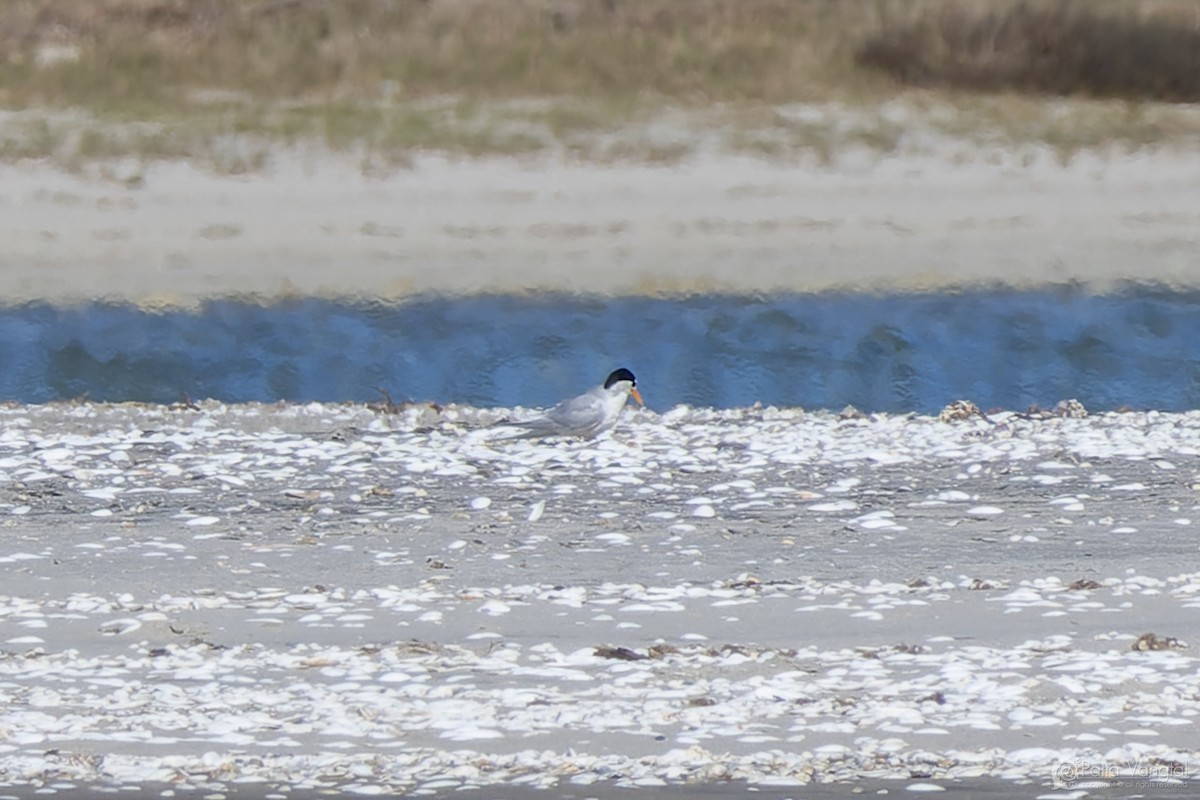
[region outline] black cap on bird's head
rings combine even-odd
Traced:
[[[627,381],[636,386],[636,379],[633,373],[629,370],[625,368],[618,368],[608,375],[604,385],[606,389],[610,388],[615,384],[622,381]]]
[[[604,385],[604,389],[610,389],[616,384],[624,381],[630,383],[630,394],[640,406],[645,404],[636,388],[636,379],[633,373],[629,370],[625,368],[618,368],[608,375]]]

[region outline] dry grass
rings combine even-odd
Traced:
[[[825,0],[345,0],[8,0],[0,9],[0,62],[5,63],[7,103],[44,102],[140,110],[178,104],[193,90],[232,89],[260,102],[357,100],[369,102],[449,94],[495,99],[548,95],[621,100],[646,95],[698,102],[754,101],[771,103],[820,98],[831,86],[830,69],[852,72],[853,53],[862,33],[878,19],[869,2],[830,3]]]
[[[887,151],[900,145],[905,128],[869,109],[897,96],[913,96],[907,84],[952,88],[938,101],[969,108],[974,101],[957,91],[1042,92],[1188,100],[1199,81],[1194,0],[1096,0],[1080,6],[1057,0],[640,0],[5,0],[0,3],[0,107],[23,112],[20,123],[0,125],[0,158],[50,154],[65,160],[123,154],[154,158],[203,153],[222,169],[254,169],[270,142],[318,140],[336,148],[360,148],[373,162],[402,163],[410,151],[427,147],[467,154],[536,152],[552,146],[582,158],[676,160],[695,148],[697,123],[723,132],[721,146],[786,158],[805,151],[825,160],[847,143]],[[858,113],[852,125],[823,119],[798,121],[774,110],[792,105],[835,105]],[[1110,133],[1140,143],[1164,129],[1127,113]],[[663,110],[691,114],[695,121],[661,133]],[[1100,128],[1077,138],[1082,142],[1104,140],[1107,112],[1090,116]],[[977,123],[992,126],[997,111],[990,106]],[[1060,136],[1052,120],[1038,136]],[[999,111],[1000,122],[1027,113]]]
[[[1055,2],[979,5],[944,5],[893,25],[870,38],[859,52],[859,62],[886,71],[907,83],[991,92],[1002,91],[1173,102],[1200,102],[1200,6],[1194,3],[1111,3],[1059,0]]]

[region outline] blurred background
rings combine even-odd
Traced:
[[[10,0],[0,14],[0,400],[371,402],[380,399],[541,406],[595,384],[617,365],[633,368],[650,407],[768,405],[931,412],[960,397],[986,408],[1026,409],[1076,397],[1090,410],[1200,406],[1200,6],[1189,0]]]

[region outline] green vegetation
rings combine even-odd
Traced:
[[[927,132],[984,141],[1048,143],[1064,152],[1105,144],[1140,147],[1200,137],[1196,110],[1167,102],[1200,100],[1200,34],[1193,0],[544,0],[8,0],[0,7],[0,158],[51,157],[65,164],[101,157],[202,157],[221,170],[256,169],[273,144],[318,141],[383,165],[403,164],[414,150],[433,149],[465,155],[535,153],[553,148],[582,159],[671,161],[706,145],[784,159],[809,154],[828,160],[846,145],[890,152],[916,122]]]

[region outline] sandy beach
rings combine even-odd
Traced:
[[[713,797],[753,790],[772,799],[940,791],[946,796],[1057,798],[1186,795],[1197,768],[1195,619],[1200,563],[1194,538],[1200,423],[1195,414],[1102,414],[1079,420],[1005,413],[953,423],[904,413],[852,419],[785,408],[641,410],[600,442],[488,443],[486,426],[530,410],[416,406],[394,416],[347,404],[235,405],[207,402],[197,408],[79,403],[0,407],[0,796],[83,796],[97,792],[272,798],[349,794],[442,797]],[[32,161],[0,165],[0,288],[7,303],[112,300],[185,307],[213,297],[380,299],[533,290],[611,295],[939,290],[1074,283],[1100,293],[1134,281],[1198,287],[1200,155],[1165,150],[1079,154],[1065,163],[1036,147],[1018,154],[971,149],[880,157],[847,151],[832,164],[774,162],[716,154],[668,166],[420,156],[406,169],[368,175],[355,158],[282,151],[259,174],[222,176],[182,163],[92,165],[72,173]]]
[[[951,791],[950,796],[1109,797],[1139,779],[1156,797],[1187,796],[1195,767],[1196,658],[1191,640],[1200,582],[1194,536],[1200,419],[1196,414],[1105,414],[1082,419],[1005,414],[956,422],[899,414],[856,420],[786,409],[638,411],[598,442],[492,442],[488,425],[528,409],[418,408],[393,416],[350,405],[258,406],[207,403],[198,409],[65,403],[1,408],[0,670],[0,795],[158,789],[200,796],[436,795],[464,788],[477,797],[513,797],[538,789],[567,796],[621,797],[635,789],[688,798],[749,786],[775,797],[831,797],[851,791]]]
[[[211,296],[304,296],[396,300],[422,293],[551,291],[626,294],[817,292],[832,289],[899,291],[999,285],[1025,288],[1073,282],[1103,292],[1130,280],[1196,287],[1200,215],[1194,203],[1200,156],[1167,148],[1132,153],[1085,151],[1064,163],[1049,149],[1030,146],[1019,152],[962,146],[890,155],[846,151],[832,163],[781,163],[716,153],[668,166],[579,164],[551,158],[452,160],[433,155],[415,157],[410,167],[374,174],[353,157],[280,150],[261,172],[242,176],[217,175],[185,163],[97,163],[70,173],[31,160],[0,166],[0,290],[8,303],[104,298],[185,305]]]

